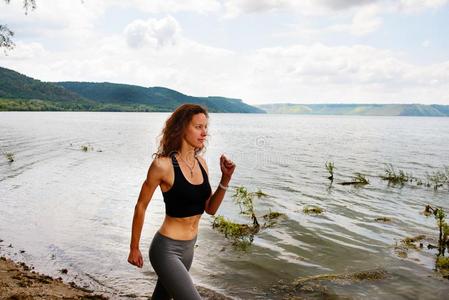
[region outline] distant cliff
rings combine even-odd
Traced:
[[[195,103],[203,105],[211,112],[254,113],[265,113],[265,111],[245,103],[241,100],[222,97],[195,97],[186,95],[164,87],[153,87],[147,88],[133,85],[109,83],[73,82],[44,82],[26,76],[9,69],[0,67],[0,111],[21,111],[26,110],[39,111],[135,111],[148,112],[152,111],[163,112],[170,112],[183,103]]]
[[[258,107],[271,114],[294,114],[317,115],[361,115],[384,116],[449,116],[449,105],[434,105],[412,104],[298,104],[285,103],[281,104],[272,104],[258,105]]]

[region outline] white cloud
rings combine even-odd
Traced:
[[[376,5],[380,6],[384,12],[391,10],[409,12],[416,12],[427,9],[440,7],[447,4],[449,0],[401,0],[397,1],[383,0],[305,0],[301,1],[293,0],[225,0],[224,5],[227,17],[235,17],[242,14],[255,13],[261,13],[269,11],[287,11],[302,15],[329,15],[339,11],[363,9],[364,6]]]
[[[100,3],[93,1],[87,1],[83,2],[79,1],[57,0],[42,0],[37,2],[37,9],[29,12],[25,15],[22,5],[22,1],[12,1],[8,6],[0,0],[0,19],[2,23],[10,24],[11,29],[16,32],[16,39],[22,39],[26,38],[35,40],[44,39],[49,39],[58,44],[63,44],[66,46],[78,46],[89,42],[96,39],[95,23],[96,19],[104,13],[105,8]]]
[[[340,10],[361,6],[372,3],[379,2],[379,0],[305,0],[301,1],[291,0],[224,0],[224,6],[227,12],[226,17],[234,17],[242,14],[253,13],[258,13],[270,11],[279,11],[283,10],[294,11],[299,14],[306,15],[318,15],[330,13]]]
[[[118,0],[100,0],[104,5],[113,3],[114,5],[124,7],[132,7],[137,8],[142,11],[152,13],[172,13],[189,11],[204,14],[216,12],[221,9],[221,3],[217,0],[185,0],[181,1],[177,0],[130,0],[126,1]]]
[[[445,5],[449,2],[448,0],[401,0],[394,3],[393,6],[399,11],[409,12],[414,13],[421,11],[425,9],[431,9],[441,7]]]
[[[341,47],[333,47],[317,44],[312,46],[296,45],[298,46],[261,49],[253,58],[252,86],[259,87],[251,91],[252,98],[263,99],[263,102],[288,101],[295,102],[299,101],[311,103],[315,101],[326,102],[387,102],[396,101],[409,102],[413,100],[419,102],[449,101],[447,94],[449,87],[445,80],[449,79],[447,71],[448,64],[440,64],[424,67],[411,64],[405,61],[392,52],[365,46]]]
[[[374,32],[382,25],[382,19],[378,15],[380,10],[378,6],[374,5],[370,5],[362,8],[356,12],[353,17],[351,26],[349,30],[351,34],[356,35],[363,35]]]
[[[286,26],[288,29],[281,33],[276,35],[278,37],[300,37],[315,40],[317,40],[321,37],[330,34],[339,33],[348,34],[356,36],[364,36],[372,33],[382,26],[383,22],[381,17],[379,17],[379,7],[376,5],[370,5],[362,8],[355,12],[350,23],[338,23],[322,27],[311,27],[307,25],[298,24]]]
[[[13,4],[0,8],[0,17],[19,33],[16,39],[17,47],[6,57],[0,55],[0,65],[46,81],[76,80],[81,81],[105,81],[152,86],[166,86],[194,96],[218,95],[241,98],[248,103],[266,103],[279,101],[302,102],[396,102],[449,103],[449,62],[430,65],[417,65],[407,60],[403,54],[364,45],[346,46],[330,46],[312,40],[310,44],[273,47],[239,52],[211,46],[196,41],[190,36],[186,36],[180,23],[172,16],[135,20],[114,33],[98,34],[95,21],[107,11],[106,0],[92,1],[86,0],[84,5],[74,1],[72,6],[65,0],[41,0],[37,10],[24,17],[21,5]],[[337,32],[358,35],[371,34],[382,25],[382,15],[387,1],[322,1],[318,5],[313,1],[301,2],[302,7],[309,7],[309,11],[340,11],[339,25],[329,25],[323,28],[309,27],[299,27],[303,32],[314,38],[323,34]],[[297,8],[292,6],[300,1],[248,1],[239,3],[230,1],[223,3],[237,5],[238,13]],[[200,12],[216,12],[215,1],[192,1],[186,3],[193,3]],[[179,10],[188,8],[173,2],[165,2],[174,6],[147,7],[148,10]],[[431,8],[444,2],[421,1],[414,7]],[[145,5],[150,2],[134,0],[129,5]],[[390,13],[398,10],[400,6],[391,4]],[[27,32],[33,37],[25,41],[21,39]],[[112,0],[118,5],[128,5],[124,1]],[[165,5],[160,1],[151,1],[153,5]],[[53,47],[52,43],[61,44],[61,48]],[[431,42],[424,42],[422,46],[427,47]]]
[[[36,42],[26,43],[20,41],[16,43],[14,50],[15,51],[11,51],[7,52],[8,57],[9,59],[18,61],[23,60],[28,60],[40,59],[44,56],[46,52],[42,44]]]
[[[161,19],[149,19],[145,21],[141,20],[136,20],[126,26],[124,32],[127,42],[130,47],[136,48],[148,45],[155,47],[162,47],[166,45],[171,45],[175,44],[180,31],[180,27],[177,21],[173,17],[169,16]]]
[[[224,2],[224,7],[226,11],[226,17],[233,17],[237,16],[241,14],[250,13],[266,12],[267,11],[278,10],[287,8],[291,5],[290,1],[286,0],[228,0]]]
[[[332,47],[321,44],[266,48],[249,53],[243,54],[199,44],[180,35],[177,43],[170,47],[154,48],[148,47],[130,48],[122,37],[118,36],[103,39],[86,49],[64,53],[53,52],[45,49],[40,45],[30,44],[22,44],[8,57],[2,59],[2,66],[9,67],[42,80],[53,81],[71,80],[88,81],[106,81],[151,86],[165,86],[187,94],[198,96],[217,95],[241,98],[248,103],[299,102],[305,103],[322,102],[372,102],[383,103],[394,102],[449,103],[449,62],[426,66],[415,65],[408,62],[398,53],[361,45],[349,47]]]

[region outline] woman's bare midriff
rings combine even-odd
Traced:
[[[198,230],[198,226],[201,215],[197,215],[189,217],[181,218],[171,217],[166,214],[164,221],[159,230],[159,233],[170,238],[177,240],[190,240],[194,238],[197,234]]]

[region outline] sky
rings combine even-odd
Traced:
[[[6,24],[15,32],[14,41],[16,46],[12,51],[0,52],[0,66],[11,69],[43,81],[83,81],[125,83],[148,87],[163,86],[191,96],[221,96],[240,99],[251,105],[274,103],[402,103],[449,104],[449,0],[153,0],[37,0],[37,9],[25,13],[22,0],[12,0],[9,5],[0,0],[0,24]]]

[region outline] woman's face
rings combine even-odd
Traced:
[[[207,124],[208,120],[205,114],[201,113],[193,115],[192,119],[188,125],[185,132],[184,138],[187,143],[195,148],[200,148],[200,149],[204,147],[207,135]]]

